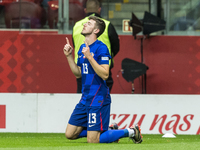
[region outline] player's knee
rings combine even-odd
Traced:
[[[66,138],[72,140],[73,139],[73,135],[68,132],[65,132],[65,134]]]
[[[87,142],[90,143],[99,143],[99,139],[97,138],[88,138],[87,136]]]
[[[77,139],[77,138],[79,134],[78,133],[74,133],[66,131],[65,134],[66,138],[72,140]]]

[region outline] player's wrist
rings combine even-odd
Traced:
[[[93,59],[93,56],[91,55],[90,54],[87,58],[89,61]]]
[[[70,54],[66,55],[66,58],[68,58],[72,56],[72,53],[68,53]]]

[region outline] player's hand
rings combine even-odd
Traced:
[[[84,42],[86,46],[87,47],[83,47],[82,52],[87,59],[91,56],[90,51],[90,49],[86,41],[84,41]]]
[[[67,57],[72,54],[72,52],[73,48],[71,46],[67,37],[66,36],[66,40],[67,44],[65,45],[63,50],[65,55],[67,56],[65,57]]]

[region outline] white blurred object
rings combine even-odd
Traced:
[[[168,138],[176,138],[176,136],[171,133],[167,133],[165,134],[161,137]]]

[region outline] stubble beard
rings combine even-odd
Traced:
[[[81,34],[84,36],[91,35],[93,31],[94,30],[86,32],[82,31]]]
[[[89,34],[85,33],[82,32],[80,33],[84,36],[88,35]]]
[[[80,33],[84,36],[90,35],[92,33],[86,33],[82,32]]]

